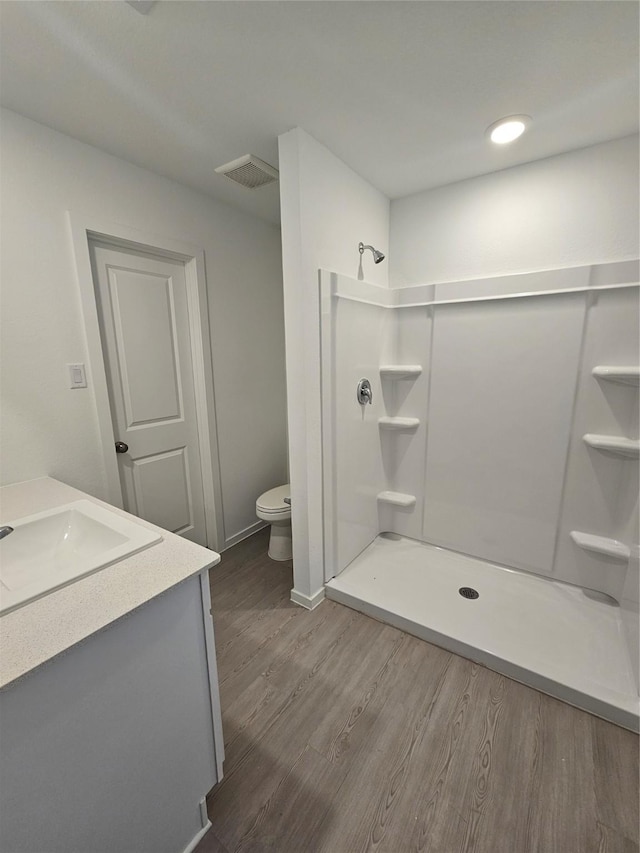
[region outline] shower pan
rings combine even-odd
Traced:
[[[638,730],[638,580],[640,569],[638,538],[638,262],[625,262],[463,282],[387,289],[328,272],[321,272],[324,539],[326,595],[632,730]],[[370,405],[361,405],[353,390],[364,375],[370,381]]]

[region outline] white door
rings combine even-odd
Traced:
[[[125,510],[202,545],[207,545],[201,464],[199,451],[185,272],[183,263],[93,242],[90,247],[116,447]]]

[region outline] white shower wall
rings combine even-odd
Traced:
[[[362,292],[384,298],[389,291],[332,274],[321,273],[322,356],[323,360],[322,381],[323,411],[323,516],[331,534],[325,538],[325,567],[348,565],[377,535],[379,527],[376,496],[385,480],[384,463],[381,455],[377,420],[383,409],[378,367],[381,359],[392,348],[393,316],[384,306],[366,302],[336,299],[335,295],[339,281],[350,284],[350,291],[358,297]],[[372,405],[361,406],[355,402],[358,381],[365,377],[370,379],[372,387]]]
[[[434,337],[430,367],[431,379],[423,528],[423,540],[487,560],[542,574],[551,574],[567,452],[586,301],[585,293],[459,303],[434,306]]]
[[[380,439],[386,479],[382,488],[414,495],[416,499],[415,508],[401,509],[380,502],[378,509],[380,530],[391,530],[402,535],[417,539],[422,539],[422,523],[424,492],[424,473],[430,376],[428,368],[431,345],[432,323],[432,308],[423,306],[415,306],[392,312],[394,316],[392,341],[393,345],[385,361],[389,363],[422,365],[423,371],[415,378],[398,379],[385,377],[382,381],[384,410],[381,414],[398,417],[419,418],[419,426],[414,430],[380,431]]]
[[[581,438],[586,434],[621,435],[638,439],[638,388],[595,378],[591,373],[595,365],[637,365],[639,356],[638,305],[638,288],[604,291],[590,294],[575,404],[555,565],[555,573],[558,578],[590,588],[598,589],[621,600],[628,568],[623,561],[608,560],[575,547],[569,535],[573,529],[619,540],[631,547],[638,542],[637,496],[638,461],[589,448]]]
[[[638,592],[633,561],[616,560],[578,548],[569,535],[573,530],[621,541],[632,550],[637,544],[637,461],[587,447],[582,438],[586,432],[637,438],[638,389],[592,377],[596,365],[638,365],[638,263],[629,262],[447,284],[385,290],[340,276],[323,274],[323,432],[334,444],[325,446],[325,529],[326,577],[336,575],[382,531],[390,531],[484,559],[603,592],[617,599],[627,611],[630,632],[636,623]],[[422,374],[412,379],[380,378],[381,364],[422,364]],[[378,417],[400,416],[420,419],[416,429],[390,432],[377,427]],[[363,375],[373,382],[374,404],[361,408],[355,399],[355,385]],[[385,489],[415,496],[414,507],[394,507],[376,499]]]

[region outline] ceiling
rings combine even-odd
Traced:
[[[2,105],[108,152],[200,190],[268,220],[279,222],[277,184],[250,192],[215,174],[215,167],[250,152],[277,166],[277,135],[297,126],[304,128],[391,199],[638,131],[638,3],[583,0],[438,1],[328,0],[276,2],[200,2],[159,0],[145,16],[120,0],[1,2],[0,92]],[[528,134],[503,149],[488,143],[483,132],[495,119],[514,113],[529,114],[534,120]]]

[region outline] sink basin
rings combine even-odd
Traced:
[[[13,609],[159,542],[163,538],[160,534],[88,500],[79,500],[50,510],[11,521],[2,521],[14,528],[13,532],[0,541],[0,614]]]

